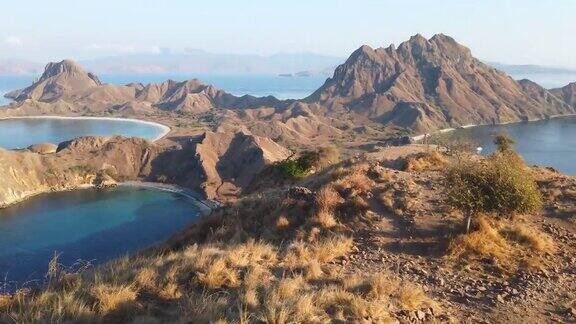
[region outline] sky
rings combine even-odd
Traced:
[[[437,33],[447,34],[472,49],[474,55],[480,59],[509,64],[535,64],[576,68],[576,18],[576,0],[380,0],[295,0],[287,1],[243,0],[101,0],[95,1],[73,0],[22,0],[18,1],[3,1],[0,5],[0,58],[16,58],[42,62],[70,58],[79,60],[107,56],[140,53],[182,52],[186,49],[199,49],[219,53],[271,55],[277,53],[311,52],[341,57],[346,57],[354,50],[364,44],[376,47],[398,44],[416,33],[429,37]]]

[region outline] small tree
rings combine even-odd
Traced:
[[[497,151],[502,153],[507,152],[514,152],[514,147],[513,147],[516,142],[506,134],[504,133],[500,133],[502,134],[497,135],[494,140],[494,143],[497,147]]]
[[[511,213],[525,213],[534,212],[542,208],[542,198],[530,170],[525,165],[522,159],[513,150],[512,146],[513,142],[506,137],[499,137],[495,143],[498,147],[498,151],[490,156],[483,160],[470,158],[455,165],[447,170],[446,174],[447,194],[447,202],[454,208],[461,210],[466,216],[466,228],[469,232],[471,218],[480,213],[495,213],[499,215],[505,215]]]

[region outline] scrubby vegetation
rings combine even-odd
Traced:
[[[555,246],[551,239],[543,233],[518,220],[499,219],[488,215],[479,215],[475,221],[477,229],[473,232],[457,236],[451,243],[448,252],[448,259],[459,261],[484,263],[498,271],[505,273],[512,273],[520,269],[537,270],[542,267],[541,256],[554,251]]]
[[[462,211],[468,216],[468,226],[470,223],[470,218],[481,213],[493,213],[503,216],[508,216],[513,213],[529,213],[539,211],[542,207],[542,198],[533,176],[520,157],[511,148],[512,141],[503,136],[498,136],[495,142],[498,146],[498,151],[485,159],[471,157],[460,161],[446,171],[447,195],[447,204]]]
[[[439,171],[444,169],[448,165],[448,161],[442,154],[442,153],[436,150],[430,150],[430,151],[419,154],[414,155],[407,158],[403,169],[408,172],[415,171],[415,172],[422,171]]]
[[[279,162],[275,166],[279,171],[285,178],[292,179],[301,178],[307,176],[310,172],[311,167],[304,160],[300,159],[289,159]]]
[[[297,158],[290,158],[277,163],[275,167],[285,178],[292,179],[302,178],[309,175],[314,172],[322,170],[331,165],[339,161],[340,157],[339,151],[333,147],[322,147],[316,150],[310,150],[302,152]]]
[[[543,255],[554,251],[555,245],[549,237],[524,221],[523,215],[539,212],[543,205],[543,198],[532,173],[521,158],[513,149],[514,141],[505,135],[498,135],[494,141],[498,151],[485,158],[480,158],[468,155],[467,157],[458,159],[456,163],[445,172],[447,203],[467,215],[467,233],[457,236],[451,243],[448,249],[448,258],[469,263],[477,261],[488,265],[503,273],[512,273],[519,269],[540,269]],[[474,231],[470,232],[470,225],[473,218]]]

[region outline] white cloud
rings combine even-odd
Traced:
[[[23,42],[22,39],[16,36],[9,36],[4,39],[4,41],[9,45],[15,47],[21,47],[23,46]]]

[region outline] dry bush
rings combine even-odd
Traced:
[[[332,185],[328,185],[323,187],[316,193],[315,198],[316,205],[319,210],[332,211],[340,204],[344,201],[343,200],[339,193],[335,189]]]
[[[448,259],[462,261],[469,263],[489,261],[499,270],[506,273],[515,272],[521,264],[529,266],[540,266],[539,261],[543,253],[549,253],[554,251],[554,244],[546,235],[524,224],[516,224],[508,220],[498,219],[481,214],[475,221],[477,229],[470,233],[459,235],[450,243],[447,255]]]
[[[354,172],[336,181],[334,185],[338,191],[344,193],[344,197],[350,197],[363,194],[371,190],[375,185],[374,181],[369,178],[364,172]]]
[[[229,266],[225,259],[221,258],[216,258],[211,262],[203,269],[199,270],[201,271],[197,273],[198,282],[210,289],[217,289],[221,288],[226,287],[234,288],[239,286],[240,282],[237,270],[234,268]]]
[[[350,251],[353,245],[353,241],[351,238],[343,236],[333,236],[311,243],[300,241],[294,242],[290,245],[289,245],[285,254],[282,258],[282,263],[287,269],[305,268],[311,261],[315,260],[321,263],[326,263],[345,255]]]
[[[430,151],[410,156],[406,159],[404,167],[404,171],[411,172],[432,171],[436,171],[443,170],[448,164],[447,160],[440,152],[436,151]]]
[[[532,247],[536,251],[540,252],[551,253],[555,251],[555,245],[552,239],[547,235],[541,232],[529,227],[524,224],[514,224],[505,229],[508,233],[510,238],[522,243],[526,243]]]
[[[394,192],[389,190],[381,193],[378,197],[379,202],[388,210],[392,212],[394,211],[395,202],[394,193]]]
[[[431,306],[438,307],[426,294],[422,288],[413,284],[407,284],[399,289],[398,298],[400,303],[404,309],[412,310],[416,310],[425,307],[429,307]]]
[[[513,213],[530,213],[542,209],[542,198],[531,172],[524,164],[520,157],[513,153],[497,153],[483,160],[471,159],[461,162],[448,169],[446,173],[447,201],[451,206],[471,215],[479,213],[497,213],[501,215],[507,215]]]
[[[316,193],[315,197],[316,211],[313,216],[310,220],[312,224],[316,224],[326,228],[330,228],[334,227],[337,223],[334,213],[338,206],[343,200],[339,193],[336,191],[332,185],[327,185],[322,188]]]
[[[301,158],[309,165],[317,171],[319,171],[339,162],[340,160],[340,153],[338,149],[334,147],[321,147],[314,151],[307,151],[302,153]]]

